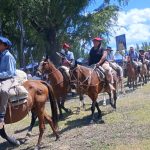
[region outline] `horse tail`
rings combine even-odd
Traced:
[[[50,85],[44,81],[41,81],[43,84],[47,86],[49,93],[49,97],[50,103],[52,114],[52,120],[54,124],[54,125],[57,129],[58,125],[58,114],[56,100],[53,89],[51,86],[52,85]]]

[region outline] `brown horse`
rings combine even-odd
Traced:
[[[38,69],[43,75],[46,74],[48,75],[48,80],[52,86],[54,90],[55,97],[56,97],[59,110],[60,114],[60,118],[64,117],[63,116],[62,113],[62,109],[66,112],[68,113],[72,111],[71,110],[66,108],[65,107],[64,105],[67,94],[70,90],[70,83],[69,79],[66,79],[62,74],[60,70],[56,68],[54,64],[47,58],[45,60],[41,62]]]
[[[147,83],[148,75],[148,70],[147,66],[145,62],[143,62],[140,70],[141,81],[143,85]]]
[[[31,80],[29,81],[25,81],[23,84],[23,86],[27,89],[28,93],[27,101],[24,103],[17,106],[16,107],[14,106],[9,105],[7,108],[5,119],[5,123],[7,124],[14,123],[23,119],[29,112],[29,111],[33,112],[38,116],[39,122],[39,132],[40,132],[37,144],[35,148],[35,149],[39,149],[42,138],[43,132],[44,134],[45,125],[44,121],[46,120],[50,125],[57,140],[59,137],[59,136],[56,130],[57,128],[57,107],[56,102],[53,91],[52,87],[45,82],[43,81]],[[3,129],[0,130],[0,135],[12,144],[16,145],[20,145],[20,142],[14,138],[8,136],[5,131],[4,126]],[[49,97],[50,101],[52,114],[52,120],[51,118],[45,110],[45,104]]]
[[[112,93],[112,91],[109,86],[107,82],[104,81],[106,80],[101,80],[98,75],[95,69],[86,67],[85,66],[77,65],[77,63],[75,63],[75,65],[70,68],[71,80],[77,85],[76,90],[80,93],[88,95],[91,99],[92,100],[92,104],[91,108],[92,114],[91,123],[93,123],[95,118],[94,116],[95,108],[96,107],[98,111],[98,119],[99,123],[103,123],[101,111],[99,107],[97,102],[98,94],[103,92],[107,92],[109,94],[110,98],[110,103],[112,107],[116,109],[116,104],[117,94],[115,89]],[[115,79],[114,86],[116,88],[117,83]],[[113,96],[113,100],[112,98]]]
[[[138,72],[133,63],[130,57],[128,55],[126,63],[127,78],[128,82],[127,80],[127,84],[129,87],[130,89],[132,87],[134,91],[135,87],[136,85],[137,87],[137,84]]]

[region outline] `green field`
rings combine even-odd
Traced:
[[[66,107],[70,108],[74,113],[71,115],[65,115],[65,120],[59,122],[60,136],[61,134],[60,140],[55,142],[55,138],[50,134],[52,133],[50,127],[46,124],[46,129],[43,138],[42,145],[41,149],[46,150],[150,150],[150,84],[149,84],[142,87],[130,92],[118,99],[117,104],[117,110],[114,112],[110,105],[104,106],[99,105],[103,113],[103,118],[106,124],[89,124],[91,111],[90,110],[90,106],[91,102],[89,98],[85,96],[86,107],[86,111],[82,111],[79,113],[76,112],[79,103],[78,96],[68,100],[66,103]],[[12,149],[21,150],[25,150],[27,149],[32,150],[37,141],[38,137],[38,121],[29,141],[19,147],[13,147],[0,137],[0,150]],[[15,124],[7,125],[6,128],[7,133],[12,134],[19,139],[25,137],[26,132],[26,128],[30,122],[30,115],[23,120]],[[46,105],[48,111],[50,109],[49,104]],[[100,102],[102,98],[100,95],[98,101]],[[17,131],[19,133],[13,133]]]

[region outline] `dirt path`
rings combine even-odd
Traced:
[[[46,129],[43,138],[43,145],[42,150],[149,150],[150,148],[150,88],[150,84],[145,86],[141,89],[137,89],[136,91],[129,93],[125,96],[120,98],[117,102],[117,107],[118,105],[117,111],[113,111],[109,105],[104,107],[105,106],[100,106],[103,113],[103,118],[106,124],[89,124],[90,118],[90,104],[91,102],[87,96],[86,98],[86,111],[82,111],[78,114],[76,112],[79,101],[78,102],[78,97],[73,98],[73,100],[66,101],[66,106],[73,110],[73,114],[69,116],[66,116],[65,120],[59,122],[60,132],[61,137],[59,141],[55,141],[55,138],[50,134],[52,133],[50,127],[46,124]],[[0,150],[7,150],[11,149],[20,150],[30,150],[34,149],[34,145],[36,144],[38,137],[38,127],[33,128],[33,134],[28,142],[24,144],[19,147],[11,147],[8,142],[0,138]],[[6,126],[7,133],[12,134],[19,139],[24,137],[26,133],[26,130],[22,130],[28,126],[30,121],[30,117],[26,117],[25,119],[15,124],[9,125]],[[17,130],[21,130],[23,131],[16,134],[13,132]],[[99,96],[99,101],[101,98]]]

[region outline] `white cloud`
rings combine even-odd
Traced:
[[[150,42],[150,8],[146,8],[144,9],[132,9],[126,12],[123,11],[119,12],[118,19],[118,23],[119,27],[114,27],[115,31],[115,33],[113,33],[113,38],[111,38],[111,42],[110,43],[111,45],[115,45],[115,36],[123,34],[126,34],[127,45],[131,45],[131,44],[135,45],[136,43],[140,43],[139,44],[143,42]]]

